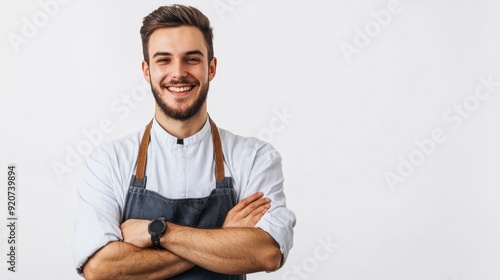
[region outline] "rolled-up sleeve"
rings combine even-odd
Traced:
[[[101,149],[97,149],[88,156],[85,162],[81,180],[77,190],[78,205],[75,214],[75,224],[73,241],[72,246],[74,263],[78,273],[82,275],[82,267],[91,256],[102,247],[113,241],[117,241],[122,239],[120,227],[120,223],[121,217],[118,203],[113,188],[113,181],[112,170],[109,158]]]
[[[294,212],[287,208],[286,202],[286,198],[283,185],[284,181],[282,169],[282,160],[278,151],[273,148],[270,144],[267,144],[257,151],[245,192],[245,197],[257,191],[263,192],[265,197],[271,198],[271,207],[256,225],[256,227],[261,228],[272,236],[279,245],[283,256],[282,266],[284,264],[293,245],[293,229],[296,223],[296,218]]]

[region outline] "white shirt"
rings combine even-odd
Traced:
[[[122,240],[120,228],[127,194],[132,177],[135,173],[138,151],[143,131],[139,131],[123,138],[96,148],[86,159],[81,183],[78,187],[78,204],[75,216],[75,230],[73,242],[73,256],[75,265],[79,273],[87,260],[98,250],[110,242]],[[256,138],[238,136],[219,128],[224,156],[225,177],[231,177],[238,201],[259,191],[272,200],[271,207],[256,225],[271,235],[279,245],[285,261],[293,243],[293,230],[296,220],[294,213],[286,208],[286,198],[284,193],[281,156],[271,145]],[[147,189],[158,193],[163,196],[174,199],[183,198],[198,198],[207,197],[216,186],[211,130],[208,120],[199,132],[183,140],[183,144],[177,144],[177,138],[166,132],[154,119],[151,131],[151,139],[148,150],[146,171],[147,181]]]

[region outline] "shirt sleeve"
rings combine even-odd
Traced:
[[[272,236],[279,245],[283,256],[282,266],[284,264],[293,245],[293,229],[296,223],[295,213],[288,209],[286,205],[286,198],[283,185],[284,181],[282,169],[282,160],[278,151],[273,148],[270,144],[266,144],[257,151],[248,182],[245,191],[244,198],[258,191],[263,192],[265,197],[271,198],[271,206],[267,213],[264,215],[256,225],[256,227],[261,228]]]
[[[75,214],[75,224],[73,242],[72,246],[74,263],[78,273],[83,276],[82,267],[91,256],[102,247],[113,241],[117,241],[122,239],[120,227],[120,223],[121,217],[118,203],[113,188],[113,180],[111,163],[108,156],[100,148],[91,153],[86,159],[81,181],[77,189],[77,198],[78,202]]]

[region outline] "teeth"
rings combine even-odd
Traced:
[[[185,86],[187,87],[168,87],[167,89],[173,92],[183,92],[191,90],[194,87],[190,86]]]

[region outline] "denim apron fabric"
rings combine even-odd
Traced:
[[[130,219],[142,219],[151,220],[162,217],[171,222],[182,225],[203,228],[220,228],[224,221],[228,212],[235,204],[235,193],[232,184],[232,178],[224,176],[223,155],[220,138],[217,127],[213,121],[209,119],[211,130],[214,149],[214,158],[216,165],[216,185],[208,197],[200,198],[174,199],[167,198],[153,191],[146,189],[147,178],[145,172],[148,146],[150,139],[150,132],[152,125],[152,120],[147,126],[140,144],[136,170],[136,174],[132,178],[126,200],[124,211],[123,221]],[[168,279],[184,279],[197,280],[195,279],[239,280],[246,279],[246,275],[226,275],[210,271],[198,266],[194,266],[193,268]]]

